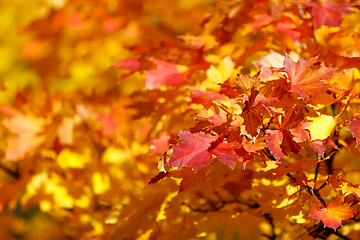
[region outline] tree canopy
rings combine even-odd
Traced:
[[[360,2],[348,0],[179,0],[171,1],[151,0],[56,0],[12,1],[0,0],[0,137],[0,239],[133,239],[142,240],[227,239],[359,239],[360,155],[359,149],[360,137]]]

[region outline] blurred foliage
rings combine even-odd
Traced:
[[[288,183],[282,179],[273,180],[270,172],[255,171],[263,168],[261,160],[248,164],[246,171],[240,163],[232,169],[216,161],[210,170],[211,179],[177,195],[180,180],[172,178],[144,187],[147,180],[158,174],[163,153],[153,150],[152,142],[160,136],[175,144],[177,131],[194,128],[200,116],[210,114],[203,111],[207,103],[216,100],[222,101],[217,84],[236,78],[237,73],[255,75],[260,66],[281,67],[285,51],[294,58],[309,58],[321,52],[334,51],[338,57],[359,57],[359,4],[355,1],[333,1],[338,5],[349,4],[352,14],[345,14],[341,27],[324,26],[315,30],[309,5],[304,1],[288,1],[176,0],[172,1],[148,0],[0,0],[0,135],[2,140],[0,144],[0,239],[139,239],[268,239],[277,235],[282,239],[295,239],[312,227],[315,221],[306,219],[310,206],[303,203],[310,198],[304,195],[300,200],[304,210],[297,206],[290,210],[271,206],[279,206],[297,191],[294,187],[283,192]],[[260,210],[240,214],[239,204],[231,201],[220,210],[210,211],[200,207],[211,205],[219,200],[219,193],[226,194],[225,188],[232,189],[246,200],[259,193],[259,203],[265,206]],[[345,171],[360,170],[359,161],[346,162],[348,158],[359,159],[356,144],[348,130],[341,132],[347,142],[347,151],[336,154],[335,167]],[[358,68],[354,66],[332,81],[357,96],[360,91]],[[149,76],[157,76],[168,84],[169,79],[186,77],[187,84],[176,86],[170,84],[152,85]],[[343,227],[343,234],[353,237],[359,228],[357,221]],[[345,179],[359,185],[359,175],[348,173]],[[131,67],[124,67],[127,59],[133,59]],[[352,108],[355,113],[358,108],[356,101]],[[248,206],[255,203],[250,201],[242,204]],[[223,101],[225,107],[233,102]],[[303,239],[313,239],[305,234]],[[279,210],[270,217],[275,208]],[[325,194],[335,194],[329,190]]]

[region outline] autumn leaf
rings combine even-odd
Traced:
[[[311,117],[307,118],[312,122],[312,124],[304,129],[309,129],[311,137],[311,140],[323,140],[329,137],[332,133],[336,125],[337,121],[333,116],[323,114],[318,117]]]
[[[181,170],[169,172],[167,176],[177,178],[182,178],[182,181],[180,182],[179,193],[191,188],[195,187],[199,182],[205,181],[206,173],[206,168],[203,168],[195,172],[195,171],[190,168],[182,168]]]
[[[145,186],[149,185],[150,184],[156,183],[158,182],[167,176],[168,176],[168,173],[166,172],[159,172],[156,176],[151,178],[146,181]]]
[[[280,22],[279,21],[276,25],[276,29],[280,31],[286,32],[294,41],[296,41],[300,40],[301,35],[301,31],[299,31],[298,27],[294,20],[288,17],[283,17]]]
[[[314,66],[318,59],[314,58],[311,58],[307,60],[299,59],[298,62],[295,62],[286,54],[284,62],[284,68],[289,78],[291,87],[291,91],[299,94],[303,98],[310,96],[316,96],[316,95],[324,92],[329,89],[330,85],[322,81],[330,79],[335,72],[336,68],[327,67],[323,64],[320,65],[320,67]]]
[[[273,19],[272,18],[272,17],[266,14],[261,14],[263,15],[255,15],[254,17],[254,21],[250,23],[245,25],[245,29],[243,30],[247,33],[248,32],[254,32],[265,27],[271,23]]]
[[[151,140],[150,152],[155,153],[162,153],[167,150],[168,150],[169,145],[170,135],[166,132],[162,131],[164,132],[160,132],[160,136],[158,138],[154,139]]]
[[[336,231],[337,228],[341,226],[341,221],[346,220],[354,216],[355,215],[353,210],[350,206],[350,204],[348,204],[344,203],[344,197],[343,195],[339,195],[339,196],[335,198],[331,204],[324,208],[320,204],[316,204],[312,203],[311,209],[309,215],[311,217],[322,221],[324,225],[324,227],[328,227],[332,228]]]
[[[259,133],[258,132],[259,125],[261,121],[260,116],[256,113],[254,109],[250,109],[243,112],[241,116],[243,117],[244,121],[245,128],[248,134],[255,136]]]
[[[226,122],[227,118],[226,113],[224,111],[220,111],[220,113],[219,114],[215,114],[212,116],[207,118],[206,117],[207,121],[211,122],[214,126],[220,126],[224,123]]]
[[[359,185],[352,185],[346,182],[345,182],[340,186],[339,187],[339,188],[344,196],[349,196],[347,195],[353,194],[357,196],[358,197],[360,197],[360,190]]]
[[[353,12],[349,9],[350,5],[345,5],[337,6],[333,4],[331,0],[330,0],[325,3],[326,4],[320,5],[313,3],[305,3],[313,8],[311,13],[314,17],[315,29],[317,29],[324,25],[330,27],[340,27],[343,19],[342,14],[349,14]]]
[[[356,146],[358,146],[360,142],[360,116],[357,116],[353,118],[348,118],[348,119],[350,123],[348,128],[356,139]]]
[[[0,239],[39,239],[46,235],[50,239],[156,239],[160,240],[207,239],[240,239],[279,238],[294,239],[333,238],[357,239],[359,219],[352,216],[349,206],[359,215],[359,188],[358,181],[360,129],[360,1],[345,0],[263,1],[180,0],[174,1],[119,0],[87,1],[41,0],[41,7],[31,1],[8,1],[0,6],[1,25],[0,32],[0,134],[3,140],[0,146]],[[314,206],[311,213],[332,228],[344,224],[344,231],[337,233],[306,215],[308,200],[316,196],[317,200],[329,198],[340,192],[342,196],[327,207]],[[349,210],[349,216],[341,216],[344,210]]]
[[[145,71],[145,85],[146,89],[152,90],[155,89],[159,88],[163,86],[177,86],[184,83],[189,80],[186,77],[186,75],[187,67],[173,64],[163,61],[155,59],[150,59],[153,63],[157,64],[157,68],[147,71]]]
[[[307,166],[311,166],[317,163],[317,161],[313,161],[301,160],[289,166],[283,163],[279,164],[277,168],[271,170],[275,175],[277,177],[282,177],[282,176],[292,172],[300,172]]]
[[[292,136],[289,131],[285,130],[286,131],[281,131],[283,135],[283,141],[280,147],[282,151],[285,155],[288,155],[289,152],[292,152],[296,154],[300,151],[301,147],[293,140]]]
[[[259,77],[260,73],[259,71],[257,74],[251,77],[248,75],[244,75],[238,74],[237,76],[236,83],[238,87],[242,89],[242,92],[241,90],[237,90],[241,93],[252,90],[252,89],[257,90],[259,89],[260,79]]]
[[[305,128],[311,125],[311,123],[309,122],[307,122],[301,125],[300,124],[297,126],[289,130],[293,136],[293,140],[297,142],[298,143],[305,141],[310,141],[311,139],[310,133],[308,129]]]
[[[207,151],[211,144],[209,144],[218,138],[213,136],[207,135],[204,132],[194,133],[184,131],[180,131],[178,134],[182,142],[173,146],[174,151],[171,155],[170,159],[167,165],[180,168],[179,169],[187,166],[197,170],[201,168],[206,166],[212,159],[212,155]]]
[[[126,58],[128,59],[121,60],[114,64],[113,66],[120,69],[124,69],[129,70],[130,73],[132,73],[136,71],[136,70],[140,68],[140,63],[138,59],[130,58]]]
[[[235,149],[236,154],[240,157],[239,161],[241,162],[245,170],[245,168],[248,162],[250,162],[253,158],[255,154],[253,152],[249,152],[243,147],[241,148]]]
[[[322,140],[315,140],[310,142],[310,145],[316,153],[323,157],[324,157],[324,154],[326,149],[324,145]]]
[[[224,100],[225,98],[224,96],[216,92],[205,91],[197,90],[199,89],[190,88],[193,92],[192,96],[191,94],[192,103],[201,104],[207,109],[211,107],[213,103],[213,101],[218,100]]]
[[[223,163],[227,165],[232,168],[235,164],[240,158],[234,151],[236,149],[240,148],[241,146],[242,145],[235,142],[227,143],[229,142],[223,141],[225,142],[221,142],[215,149],[210,151],[213,154]]]
[[[281,131],[277,130],[266,130],[266,131],[269,135],[265,137],[266,143],[266,147],[268,147],[271,153],[275,158],[278,161],[280,158],[285,157],[285,154],[282,152],[281,145],[283,141],[283,135]]]

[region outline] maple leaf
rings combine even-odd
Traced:
[[[219,160],[220,161],[232,168],[240,157],[234,152],[234,150],[241,147],[241,144],[239,144],[235,142],[228,143],[225,141],[223,142],[221,142],[215,149],[210,151],[210,153],[214,154]]]
[[[184,83],[189,80],[186,77],[187,67],[173,64],[163,61],[155,59],[151,59],[152,62],[158,65],[157,68],[147,71],[145,71],[145,85],[146,89],[152,90],[164,86],[176,86],[180,85]]]
[[[258,134],[258,128],[261,121],[259,114],[252,108],[249,110],[247,110],[243,112],[241,116],[243,117],[244,121],[245,128],[248,134],[255,136]]]
[[[333,5],[332,1],[325,2],[327,3],[323,5],[319,5],[312,3],[305,3],[313,8],[311,13],[314,17],[315,29],[317,29],[324,25],[330,27],[340,27],[343,19],[342,14],[341,16],[342,13],[347,14],[353,13],[353,11],[349,10],[350,5],[345,5],[337,6]]]
[[[208,91],[205,92],[197,89],[192,88],[188,88],[191,89],[193,92],[192,96],[191,94],[192,103],[202,104],[206,109],[209,109],[212,105],[214,100],[224,100],[225,98],[223,95],[216,92],[212,92]]]
[[[350,123],[348,129],[356,139],[356,146],[358,146],[360,142],[360,116],[357,116],[353,118],[348,118],[348,119]]]
[[[241,89],[238,89],[238,92],[242,93],[248,91],[253,90],[251,89],[257,90],[259,89],[260,79],[259,77],[260,73],[261,72],[259,72],[252,77],[251,77],[248,75],[242,75],[238,74],[237,77],[236,82],[237,86]]]
[[[213,116],[206,118],[207,120],[208,121],[214,124],[214,126],[220,126],[224,123],[226,122],[227,118],[226,112],[222,111],[218,114],[214,114]]]
[[[345,197],[346,196],[352,194],[357,195],[355,196],[360,197],[360,190],[359,185],[355,185],[353,186],[348,184],[350,183],[345,182],[346,183],[342,183],[342,185],[338,187],[340,188]]]
[[[323,157],[324,157],[324,154],[326,149],[324,145],[323,146],[323,141],[321,140],[315,140],[310,142],[310,145],[316,153]]]
[[[147,180],[144,187],[150,184],[156,183],[158,182],[167,176],[168,176],[168,173],[166,172],[159,172],[156,176],[151,178]]]
[[[280,22],[279,21],[276,25],[276,30],[282,31],[287,33],[294,41],[299,41],[301,36],[301,32],[296,28],[298,28],[294,21],[291,18],[287,17],[283,17]]]
[[[220,93],[227,96],[227,97],[232,98],[236,98],[240,96],[239,92],[235,90],[235,88],[225,83],[223,84],[218,84],[221,85],[221,89],[219,93]]]
[[[127,59],[121,60],[114,64],[113,66],[120,69],[125,69],[130,71],[130,73],[132,73],[136,71],[136,70],[140,68],[140,63],[138,59],[128,58]]]
[[[323,64],[320,65],[320,67],[315,67],[315,63],[317,62],[316,58],[311,58],[307,60],[299,59],[296,63],[286,54],[284,62],[284,68],[289,78],[291,87],[291,91],[300,94],[301,97],[304,98],[322,93],[329,89],[330,85],[322,81],[330,79],[337,69],[331,67],[327,67]]]
[[[197,170],[201,168],[206,166],[212,159],[212,155],[206,150],[211,146],[211,142],[216,141],[217,137],[206,135],[204,132],[194,133],[184,131],[180,131],[178,134],[182,141],[180,144],[174,145],[174,152],[171,154],[169,162],[166,164],[174,167],[178,167],[180,169],[187,166]]]
[[[162,153],[168,149],[169,145],[170,135],[166,132],[162,131],[164,132],[160,132],[160,134],[159,138],[153,139],[151,141],[150,152],[155,153]]]
[[[311,161],[301,160],[289,166],[288,166],[285,164],[279,164],[277,168],[271,170],[275,175],[276,177],[280,177],[291,172],[301,172],[304,166],[308,165],[311,166],[317,163],[319,161]]]
[[[300,151],[301,148],[300,147],[293,139],[289,131],[287,130],[283,130],[285,131],[281,131],[283,135],[283,141],[280,147],[283,153],[286,155],[290,152],[292,152],[296,154]]]
[[[339,195],[339,196],[335,198],[331,204],[325,208],[320,205],[321,204],[316,204],[312,203],[311,209],[309,215],[311,217],[318,220],[322,220],[324,227],[328,227],[332,228],[336,231],[337,228],[341,226],[341,222],[342,220],[346,220],[354,216],[355,215],[353,210],[350,206],[350,204],[348,204],[344,203],[344,197],[343,195]]]
[[[250,152],[249,152],[243,147],[241,148],[235,149],[236,154],[241,157],[240,158],[239,161],[243,164],[244,170],[245,168],[247,163],[253,159],[254,153]]]
[[[169,172],[168,175],[169,177],[182,178],[182,181],[180,182],[179,193],[185,191],[183,190],[189,189],[194,187],[199,183],[203,181],[205,181],[206,173],[206,168],[203,168],[197,171],[195,171],[190,168],[182,168],[181,170]]]
[[[295,108],[293,108],[288,111],[285,113],[285,117],[283,117],[282,122],[280,128],[280,130],[285,130],[289,128],[292,128],[296,126],[303,120],[304,116],[304,114],[302,110],[302,106],[298,106]]]
[[[305,128],[311,125],[311,123],[309,122],[307,122],[301,125],[300,124],[294,128],[290,129],[289,130],[293,136],[293,140],[299,143],[305,141],[309,141],[311,140],[310,133],[308,129]]]
[[[260,29],[261,29],[270,24],[272,21],[273,20],[271,16],[266,14],[261,14],[263,15],[255,15],[254,17],[254,21],[251,23],[245,25],[245,30],[244,28],[245,33],[249,33],[257,31]]]
[[[282,152],[281,145],[283,141],[283,135],[281,131],[277,130],[266,130],[266,134],[267,133],[270,135],[265,137],[266,143],[266,147],[268,147],[271,153],[275,158],[278,161],[280,158],[285,157],[285,154]]]
[[[323,140],[329,137],[333,131],[336,125],[337,119],[332,116],[323,114],[318,117],[314,117],[314,118],[311,117],[307,118],[313,122],[310,126],[306,127],[310,132],[311,138],[311,140]]]

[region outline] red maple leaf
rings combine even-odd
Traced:
[[[279,21],[276,25],[276,30],[285,32],[295,41],[299,41],[301,37],[301,32],[296,28],[298,28],[295,22],[291,18],[287,17],[283,17],[280,22]]]
[[[349,124],[348,130],[351,131],[351,132],[356,139],[356,146],[358,146],[360,142],[360,116],[357,116],[353,118],[348,118],[349,122],[350,120],[350,126]]]
[[[156,176],[151,178],[147,180],[144,187],[150,184],[156,183],[158,182],[167,176],[169,174],[166,172],[159,172]]]
[[[323,140],[315,140],[310,142],[310,145],[316,153],[323,157],[324,157],[324,154],[326,149],[324,145],[323,144]]]
[[[346,220],[354,216],[355,215],[353,210],[350,206],[350,204],[348,204],[344,203],[344,197],[345,196],[341,195],[337,197],[336,197],[330,205],[324,208],[320,204],[316,204],[312,203],[312,206],[310,211],[309,216],[315,219],[322,220],[324,227],[329,227],[334,229],[335,231],[338,227],[342,226],[341,223],[342,220]]]
[[[250,152],[249,152],[242,147],[243,148],[236,149],[235,151],[240,158],[239,161],[243,164],[244,170],[246,165],[246,164],[253,159],[254,153]]]
[[[327,3],[323,5],[319,5],[312,3],[308,3],[306,4],[312,7],[312,12],[310,13],[314,16],[315,29],[322,28],[320,27],[324,25],[330,27],[340,27],[342,23],[342,13],[349,14],[353,12],[347,8],[351,6],[349,5],[345,5],[337,6],[333,5],[332,1],[328,1]]]
[[[113,66],[117,68],[129,70],[131,74],[133,72],[140,68],[140,64],[139,60],[130,58],[122,60],[121,60],[114,64]]]
[[[214,100],[223,100],[225,99],[224,95],[220,94],[221,93],[206,91],[206,92],[193,88],[189,87],[193,92],[192,96],[191,94],[192,103],[201,104],[207,109],[209,109],[212,105]]]
[[[266,147],[268,147],[271,153],[275,158],[277,160],[278,160],[283,157],[285,157],[285,154],[282,152],[281,145],[283,141],[283,135],[281,131],[277,130],[266,130],[266,132],[270,135],[266,137],[265,136],[266,143]]]
[[[220,114],[216,114],[210,117],[206,118],[207,120],[207,121],[211,122],[214,126],[220,126],[224,123],[226,122],[227,118],[226,114],[223,112],[218,113]]]
[[[252,108],[249,110],[247,110],[243,112],[241,116],[244,118],[244,122],[245,128],[248,134],[255,136],[258,134],[258,128],[261,121],[259,114]]]
[[[299,59],[298,62],[295,62],[286,54],[284,62],[284,68],[289,78],[291,87],[291,91],[300,94],[301,98],[305,98],[312,95],[316,96],[316,95],[324,92],[329,89],[330,85],[322,81],[330,79],[337,69],[335,68],[327,67],[323,64],[320,65],[320,67],[316,66],[317,58],[311,58],[307,60]]]
[[[221,142],[214,150],[210,151],[213,154],[222,162],[232,168],[235,164],[240,158],[233,150],[241,147],[241,145],[235,142],[227,143],[229,142],[223,141],[225,142]]]
[[[167,165],[180,168],[185,167],[191,167],[196,171],[201,168],[206,166],[212,159],[212,153],[222,162],[232,168],[235,165],[236,161],[241,159],[235,152],[234,150],[241,147],[241,144],[234,142],[229,143],[223,140],[223,138],[214,136],[206,135],[204,132],[194,133],[184,131],[180,131],[178,134],[182,141],[180,144],[174,145],[174,150]]]
[[[254,32],[259,30],[265,27],[271,23],[273,19],[272,18],[270,15],[266,14],[263,14],[259,15],[255,15],[254,17],[254,21],[250,23],[245,25],[246,30],[249,32]]]
[[[290,129],[289,130],[293,136],[293,140],[297,142],[298,143],[305,141],[310,141],[311,139],[310,135],[310,131],[307,129],[303,129],[306,127],[312,124],[308,122],[307,122],[301,125],[300,124],[294,128]]]
[[[204,132],[194,133],[184,131],[180,131],[178,134],[182,141],[180,144],[174,145],[174,151],[171,155],[169,162],[166,164],[174,167],[178,167],[180,169],[187,166],[192,168],[196,170],[206,166],[212,159],[212,154],[206,150],[211,146],[211,142],[216,141],[217,137],[206,135]]]
[[[186,77],[186,71],[180,71],[177,65],[173,64],[163,61],[155,59],[151,59],[152,62],[158,65],[157,68],[147,71],[145,71],[146,76],[145,79],[145,87],[150,90],[162,87],[163,86],[178,86],[189,80]],[[184,69],[185,70],[185,68],[183,65]]]
[[[155,153],[162,153],[168,149],[169,145],[170,135],[166,132],[161,132],[159,138],[153,139],[151,141],[150,152]]]
[[[301,148],[300,147],[293,139],[292,136],[288,130],[283,130],[285,131],[281,131],[283,135],[283,141],[281,145],[280,145],[282,152],[286,155],[290,152],[292,152],[296,154],[300,151]]]

